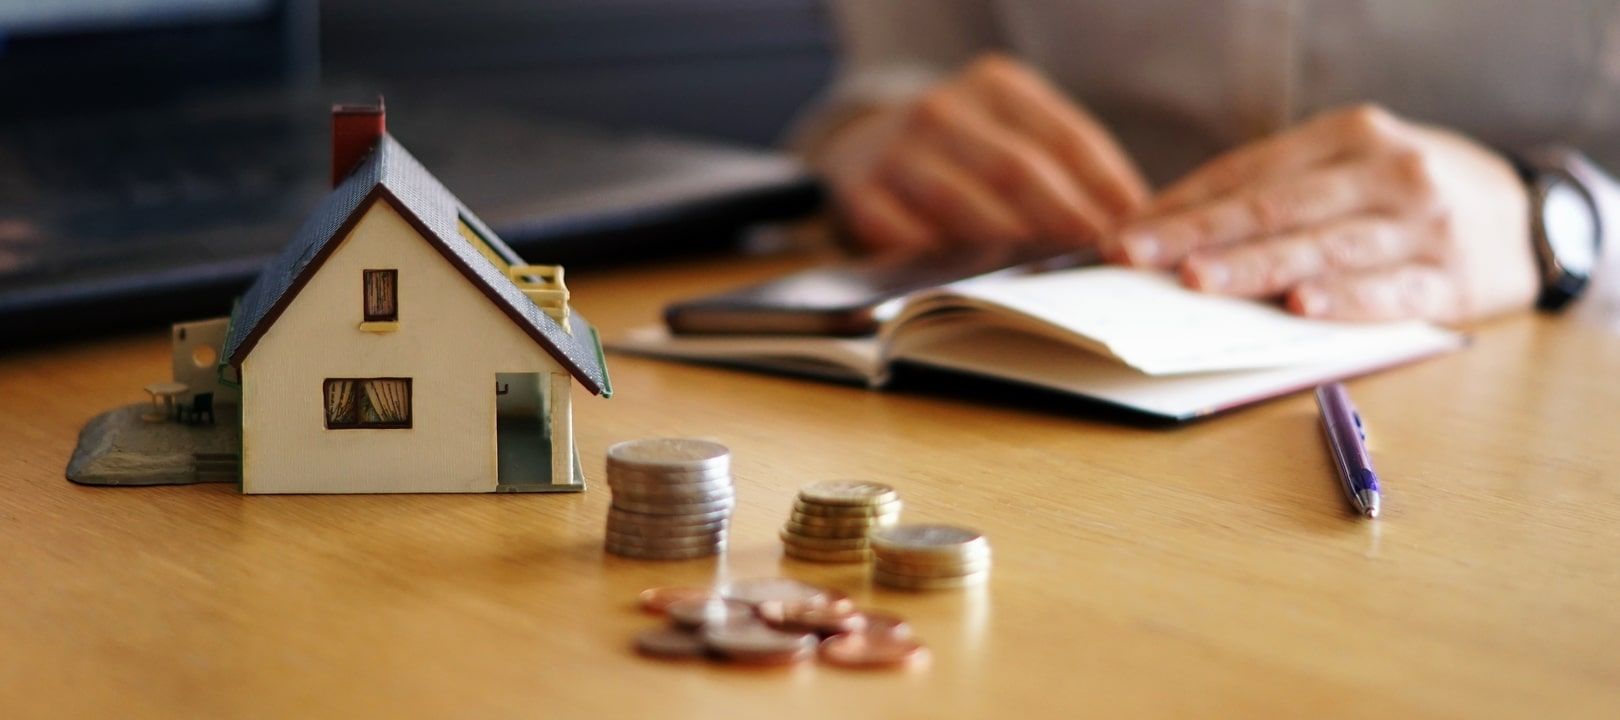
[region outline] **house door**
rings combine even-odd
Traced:
[[[550,485],[552,464],[547,396],[549,392],[548,373],[496,373],[494,382],[496,435],[498,471],[498,489],[502,491],[522,491]]]

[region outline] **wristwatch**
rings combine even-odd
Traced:
[[[1577,151],[1566,147],[1547,147],[1516,156],[1515,162],[1531,196],[1531,238],[1538,265],[1542,290],[1536,302],[1538,309],[1553,312],[1561,310],[1584,291],[1598,265],[1605,231],[1604,210],[1611,196],[1620,197],[1615,181]]]

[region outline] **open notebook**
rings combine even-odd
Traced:
[[[1426,323],[1346,324],[1301,319],[1267,305],[1191,292],[1166,275],[1111,267],[1092,267],[1036,275],[987,277],[914,293],[900,301],[874,338],[846,338],[789,336],[676,336],[660,326],[636,329],[609,347],[624,352],[769,369],[882,386],[896,366],[908,363],[973,374],[1088,397],[1163,418],[1184,420],[1458,348],[1464,338]]]

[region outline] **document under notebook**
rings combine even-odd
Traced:
[[[1185,420],[1459,348],[1464,337],[1425,323],[1351,324],[1304,320],[1269,305],[1188,291],[1166,275],[1111,267],[1091,267],[1035,275],[991,276],[913,293],[897,303],[874,337],[673,335],[661,326],[636,329],[609,347],[630,353],[758,368],[883,386],[897,367],[910,364],[977,375],[1090,398],[1163,418]]]

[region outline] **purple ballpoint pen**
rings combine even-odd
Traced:
[[[1370,518],[1376,518],[1380,511],[1380,491],[1378,478],[1372,467],[1371,458],[1365,444],[1365,432],[1360,418],[1342,384],[1332,383],[1316,387],[1316,394],[1326,439],[1334,459],[1347,498],[1358,513]]]

